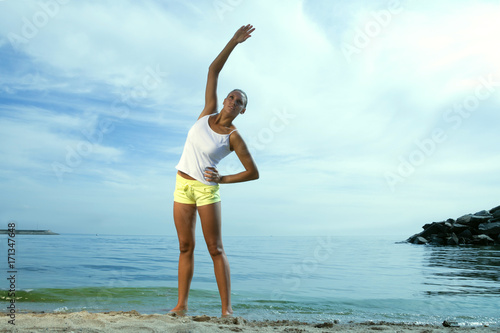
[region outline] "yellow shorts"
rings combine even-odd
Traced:
[[[186,179],[177,174],[176,177],[176,185],[174,193],[174,201],[185,204],[194,204],[200,206],[216,203],[221,201],[219,190],[219,185],[207,185],[200,182],[196,180],[192,180]]]

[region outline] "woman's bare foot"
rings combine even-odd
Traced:
[[[185,316],[188,310],[188,308],[187,307],[183,307],[177,306],[168,312],[173,313],[174,313],[180,316]]]
[[[223,318],[228,317],[232,317],[233,313],[232,307],[231,309],[230,307],[227,311],[223,312],[221,317]]]

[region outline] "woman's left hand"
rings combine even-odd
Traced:
[[[204,172],[205,179],[210,182],[220,183],[222,178],[222,176],[220,176],[217,169],[213,167],[207,167]]]
[[[256,30],[255,29],[251,24],[247,24],[249,25],[243,26],[237,30],[232,39],[237,43],[242,43],[248,39],[251,35],[252,32]]]

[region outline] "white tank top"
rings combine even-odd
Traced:
[[[209,125],[209,120],[210,114],[197,120],[188,133],[183,152],[179,162],[176,167],[176,169],[183,172],[201,182],[208,185],[216,185],[217,183],[207,181],[204,177],[204,172],[207,167],[215,167],[219,162],[231,152],[229,141],[230,134],[236,130],[228,134],[219,134],[212,130]]]

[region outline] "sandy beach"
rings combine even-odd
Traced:
[[[210,332],[310,332],[371,332],[375,331],[396,332],[417,332],[421,333],[444,332],[500,332],[500,328],[480,327],[451,327],[386,323],[306,323],[291,321],[248,321],[240,317],[221,318],[205,316],[178,316],[171,314],[162,314],[142,315],[136,311],[122,312],[91,313],[83,311],[71,313],[20,313],[15,315],[15,326],[9,323],[10,318],[6,314],[2,314],[0,328],[1,332],[142,332],[177,332],[181,333]]]

